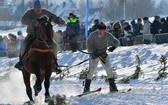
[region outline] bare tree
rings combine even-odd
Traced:
[[[115,20],[119,17],[118,14],[119,10],[118,9],[119,6],[118,5],[117,0],[108,0],[105,6],[104,11],[104,15],[106,15],[108,19],[109,18],[111,20]]]
[[[126,20],[131,19],[135,19],[139,17],[149,16],[153,16],[154,14],[155,9],[154,4],[155,3],[151,0],[108,0],[108,2],[106,6],[106,14],[108,14],[108,18],[114,19],[121,20],[125,18]]]
[[[154,6],[154,2],[151,0],[134,0],[131,2],[127,2],[126,5],[126,11],[127,19],[131,19],[135,18],[133,19],[140,18],[145,17],[145,16],[149,17],[154,15],[155,7]]]
[[[86,16],[85,15],[85,9],[86,11],[85,7],[86,8],[85,2],[86,1],[82,0],[79,2],[79,12],[82,17]]]
[[[167,4],[168,6],[168,1],[166,0],[161,0],[161,2],[160,3],[156,9],[155,14],[166,14],[167,16],[168,12],[167,10],[168,10]]]
[[[107,18],[113,21],[114,20],[116,21],[124,19],[129,20],[129,19],[133,19],[142,18],[146,16],[148,17],[156,15],[155,14],[154,10],[155,11],[156,9],[154,3],[154,1],[152,0],[107,0],[102,2],[106,2],[104,6],[100,8],[103,8],[103,14],[102,14],[104,18]],[[85,1],[83,0],[81,0],[79,4],[79,10],[83,17],[85,14]],[[102,3],[101,0],[97,1],[97,5],[95,1],[89,0],[90,4],[90,8],[94,7],[93,6],[93,3],[96,4],[96,7],[100,7],[101,6],[100,4]]]

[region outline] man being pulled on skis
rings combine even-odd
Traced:
[[[20,69],[18,70],[22,70],[23,68],[23,64],[22,60],[24,56],[28,51],[28,49],[33,42],[36,37],[35,30],[35,28],[37,28],[39,24],[37,20],[35,19],[39,18],[44,15],[48,16],[49,18],[52,17],[52,21],[55,23],[59,24],[63,24],[66,22],[59,17],[49,11],[45,9],[43,9],[41,8],[41,4],[39,0],[35,0],[34,3],[34,8],[27,11],[23,16],[21,20],[22,24],[27,25],[27,33],[28,33],[26,37],[21,46],[19,58],[19,62],[17,64],[16,62],[15,68]],[[53,41],[52,45],[51,45],[55,55],[55,58],[53,58],[55,61],[55,68],[54,68],[57,74],[61,73],[61,70],[58,69],[57,58],[57,46],[55,42]]]
[[[107,74],[110,87],[110,92],[114,92],[118,91],[117,87],[116,86],[114,76],[115,76],[114,72],[111,68],[110,66],[109,57],[107,53],[106,52],[107,48],[109,47],[108,51],[112,52],[119,46],[120,42],[110,33],[106,31],[106,25],[102,22],[98,25],[98,29],[90,34],[87,41],[87,49],[90,54],[91,59],[89,61],[89,70],[85,81],[84,92],[82,93],[88,92],[90,91],[90,87],[91,81],[93,77],[93,73],[94,73],[99,61],[100,61],[103,67],[106,71]]]

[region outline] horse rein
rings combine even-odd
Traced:
[[[35,51],[44,53],[49,52],[53,52],[54,54],[53,50],[49,49],[44,49],[34,48],[30,48],[29,53],[28,51],[28,55],[29,55],[31,51]]]

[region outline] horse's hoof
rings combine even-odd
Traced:
[[[36,102],[32,101],[27,101],[26,103],[25,101],[23,105],[32,105]]]
[[[57,68],[55,68],[56,74],[61,74],[62,72],[63,71]]]
[[[35,96],[38,96],[38,94],[39,93],[35,92]]]
[[[33,86],[35,94],[36,97],[41,90],[40,91],[35,87],[37,86]]]
[[[37,86],[36,89],[39,94],[40,90],[41,92],[42,86]]]
[[[38,94],[40,92],[42,88],[42,86],[36,86],[35,84],[34,89]]]
[[[50,96],[49,96],[45,96],[45,103],[47,103],[53,100],[52,99]]]

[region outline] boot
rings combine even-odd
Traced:
[[[62,70],[58,68],[57,58],[56,60],[55,58],[55,62],[54,66],[55,64],[54,68],[55,66],[54,71],[57,73],[55,74],[59,74],[63,71]]]
[[[14,67],[21,71],[23,70],[23,63],[20,56],[19,55],[19,60],[15,65]]]
[[[117,92],[118,90],[116,86],[114,78],[109,78],[108,81],[109,79],[110,91],[111,92]]]
[[[91,81],[90,79],[86,79],[85,82],[85,84],[83,85],[85,85],[83,93],[89,92],[90,91],[90,87]]]
[[[62,73],[62,70],[57,67],[55,67],[56,74],[58,74]]]

